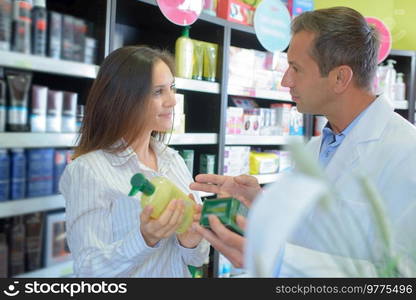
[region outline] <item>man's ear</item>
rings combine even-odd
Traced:
[[[333,91],[337,94],[339,94],[345,91],[351,83],[352,82],[353,74],[352,68],[346,65],[342,65],[337,67],[330,71],[330,75],[331,81],[333,87]]]

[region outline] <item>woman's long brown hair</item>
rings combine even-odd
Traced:
[[[150,92],[152,84],[152,72],[154,64],[160,60],[166,63],[174,75],[174,66],[172,57],[168,52],[158,50],[143,46],[127,46],[114,51],[106,57],[102,64],[88,96],[85,111],[85,116],[80,130],[79,143],[75,150],[74,159],[82,155],[99,149],[115,153],[123,151],[129,147],[143,130]],[[153,132],[151,136],[158,136],[162,139],[164,133]],[[113,147],[123,137],[125,142]]]

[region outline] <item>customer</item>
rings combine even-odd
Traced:
[[[171,56],[167,53],[145,47],[129,46],[115,50],[104,61],[91,89],[86,105],[86,115],[81,130],[80,142],[75,151],[75,160],[66,168],[59,185],[66,202],[67,234],[69,247],[74,259],[74,270],[76,275],[82,277],[190,277],[188,265],[199,266],[203,264],[209,254],[209,245],[198,232],[190,230],[182,234],[175,233],[184,215],[184,203],[182,199],[176,199],[170,203],[159,219],[151,219],[152,206],[147,206],[141,211],[139,198],[127,197],[130,189],[130,178],[139,171],[148,177],[163,176],[168,178],[184,191],[188,192],[192,177],[179,154],[162,143],[165,133],[171,129],[175,102],[174,71]],[[198,205],[194,221],[198,221],[201,212]],[[201,203],[200,199],[195,195],[196,202]]]
[[[365,231],[366,243],[372,245],[378,245],[380,241],[376,236],[371,216],[371,207],[362,199],[361,191],[354,182],[352,174],[360,174],[368,177],[380,194],[389,219],[393,225],[393,235],[396,239],[392,248],[410,252],[411,239],[402,237],[403,233],[414,225],[414,209],[416,202],[416,128],[396,113],[383,95],[376,96],[372,90],[372,85],[377,65],[379,43],[376,32],[357,11],[346,7],[336,7],[303,13],[292,21],[292,37],[288,53],[289,66],[282,80],[282,85],[288,88],[301,113],[325,115],[329,121],[320,137],[311,140],[308,144],[309,149],[319,161],[326,174],[340,194],[340,201],[336,203],[333,216],[340,217],[348,211],[354,212]],[[197,175],[196,182],[191,184],[191,189],[219,193],[223,196],[245,197],[245,201],[253,201],[253,191],[261,189],[254,179],[235,177],[208,175]],[[232,262],[239,264],[243,250],[244,239],[226,229],[212,217],[211,222],[214,231],[205,230],[199,226],[198,231],[225,255],[232,258]],[[324,252],[331,252],[325,244],[321,243],[306,224],[321,224],[324,215],[317,206],[294,236],[293,241],[304,247]],[[354,258],[373,259],[363,252]],[[277,195],[267,194],[271,201]],[[350,243],[358,242],[352,235]],[[355,245],[364,250],[364,245]]]

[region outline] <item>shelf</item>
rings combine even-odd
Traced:
[[[34,133],[30,132],[20,133],[15,133],[11,132],[9,133],[0,133],[0,148],[31,148],[52,147],[71,147],[75,146],[77,134],[73,133]]]
[[[233,29],[253,34],[255,34],[255,31],[253,26],[249,26],[233,22],[231,22],[219,17],[210,15],[202,11],[197,21],[202,20],[207,22],[225,27],[228,26]],[[157,4],[156,0],[141,0],[139,1],[150,5],[157,6]]]
[[[70,277],[73,273],[73,261],[71,260],[69,261],[63,262],[50,267],[22,274],[15,276],[15,278],[53,278]]]
[[[226,135],[225,144],[228,145],[286,145],[292,142],[303,142],[304,138],[303,136],[261,136],[239,135]]]
[[[213,144],[217,144],[217,134],[211,133],[189,133],[185,134],[173,134],[170,141],[169,140],[169,145],[180,145]]]
[[[10,217],[20,215],[38,212],[42,211],[58,209],[65,208],[65,201],[62,195],[53,195],[49,196],[23,199],[19,200],[11,200],[3,202],[0,202],[0,218]]]
[[[228,94],[230,95],[237,96],[241,96],[272,100],[278,100],[282,101],[295,103],[296,102],[292,101],[290,93],[281,91],[267,90],[256,89],[252,88],[248,88],[233,86],[229,86],[228,89]]]
[[[99,67],[97,65],[93,65],[76,62],[55,59],[47,57],[38,56],[25,54],[6,51],[0,51],[0,66],[25,70],[39,72],[50,73],[60,75],[94,79],[98,72]]]
[[[31,132],[23,133],[11,133],[0,133],[0,148],[21,148],[62,147],[74,147],[76,144],[77,134],[73,133],[29,133]],[[212,133],[190,133],[188,134],[173,134],[169,143],[169,145],[182,145],[205,144],[217,144],[217,134]]]
[[[394,109],[408,110],[407,109],[409,108],[408,101],[404,100],[402,101],[394,101],[393,104]]]
[[[256,175],[252,175],[257,178],[258,182],[261,184],[265,184],[274,182],[282,175],[279,173],[275,173],[277,174],[272,174]]]
[[[175,84],[177,89],[193,91],[218,94],[220,93],[220,84],[216,82],[205,81],[201,80],[197,80],[187,79],[176,77],[175,80]]]

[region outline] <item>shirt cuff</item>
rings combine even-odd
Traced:
[[[177,245],[180,250],[181,255],[186,264],[192,265],[195,266],[200,266],[206,262],[209,252],[209,244],[206,240],[202,239],[201,241],[196,247],[192,248],[187,248],[182,246],[179,241],[176,235],[175,236],[175,244]]]
[[[158,251],[162,247],[163,243],[163,239],[158,242],[155,246],[151,247],[146,243],[144,239],[140,230],[133,230],[126,238],[124,244],[125,253],[128,258],[132,259],[138,256],[146,256],[151,255]]]

